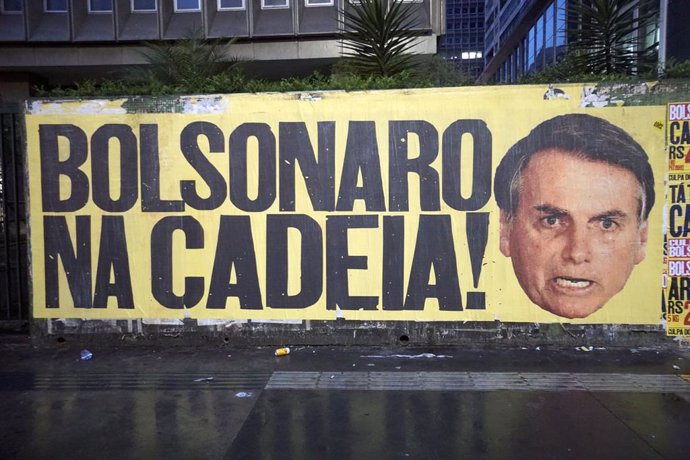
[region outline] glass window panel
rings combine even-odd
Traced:
[[[527,66],[528,71],[531,71],[533,68],[535,60],[534,52],[535,48],[536,28],[534,25],[530,30],[528,35]]]
[[[554,26],[554,7],[553,3],[549,5],[546,11],[545,18],[545,44],[547,48],[552,47],[554,42],[555,35]]]
[[[157,9],[156,0],[132,0],[132,11],[156,11]]]
[[[528,37],[524,37],[522,43],[522,52],[521,69],[523,73],[527,73],[527,66],[526,61],[527,63],[528,47]]]
[[[559,47],[565,45],[566,39],[566,17],[565,0],[557,0],[556,23],[557,34],[556,37],[556,46]]]
[[[67,12],[67,0],[45,0],[45,12]]]
[[[334,1],[332,0],[305,0],[305,6],[330,6],[334,5]]]
[[[536,26],[536,49],[535,53],[536,69],[540,71],[543,67],[544,58],[543,54],[544,32],[544,17],[542,14],[537,21]]]
[[[89,11],[94,12],[112,12],[112,0],[89,0]]]
[[[22,1],[20,0],[3,0],[2,4],[1,4],[3,13],[4,12],[21,12],[22,10]]]
[[[244,0],[218,0],[218,10],[246,9],[245,8]]]
[[[552,2],[547,9],[545,16],[545,52],[546,64],[549,65],[554,63],[555,52],[554,51],[555,36],[554,23],[554,6]]]
[[[200,10],[200,0],[175,0],[175,11],[196,11]]]
[[[265,9],[270,8],[287,8],[289,7],[288,0],[262,0],[261,7]]]

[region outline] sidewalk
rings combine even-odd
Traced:
[[[371,348],[295,347],[288,356],[275,358],[272,348],[235,349],[223,347],[190,348],[112,347],[88,346],[93,356],[89,361],[80,360],[81,347],[62,345],[37,349],[22,340],[0,340],[0,458],[174,458],[310,459],[449,458],[685,458],[690,457],[690,354],[687,349],[635,348],[611,349],[558,349],[464,350],[460,348]]]

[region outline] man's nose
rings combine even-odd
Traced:
[[[588,234],[586,226],[582,226],[572,225],[564,235],[565,241],[562,258],[573,263],[578,264],[589,262],[591,258],[591,235]]]

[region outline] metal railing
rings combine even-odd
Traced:
[[[27,237],[24,163],[25,159],[22,122],[23,118],[18,105],[0,103],[0,321],[19,321],[28,320],[29,314],[28,278],[27,273]]]

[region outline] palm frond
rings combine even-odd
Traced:
[[[146,66],[139,69],[139,73],[146,74],[159,81],[168,84],[189,86],[230,70],[238,63],[238,59],[226,56],[229,47],[236,42],[236,38],[225,38],[213,39],[205,38],[203,32],[199,29],[194,29],[187,33],[184,38],[176,40],[159,42],[146,42],[141,53],[147,62]]]
[[[574,61],[581,69],[597,73],[622,73],[633,74],[653,65],[658,44],[654,43],[645,47],[640,44],[644,41],[642,36],[658,19],[658,0],[591,0],[580,2],[572,2],[567,10],[574,26],[568,29],[569,51]]]
[[[343,56],[350,60],[353,68],[365,75],[389,76],[413,68],[416,62],[411,50],[418,35],[416,30],[415,5],[411,3],[404,3],[400,0],[394,0],[389,6],[387,0],[362,0],[355,2],[348,0],[348,8],[341,11],[341,24],[344,31],[340,35]]]

